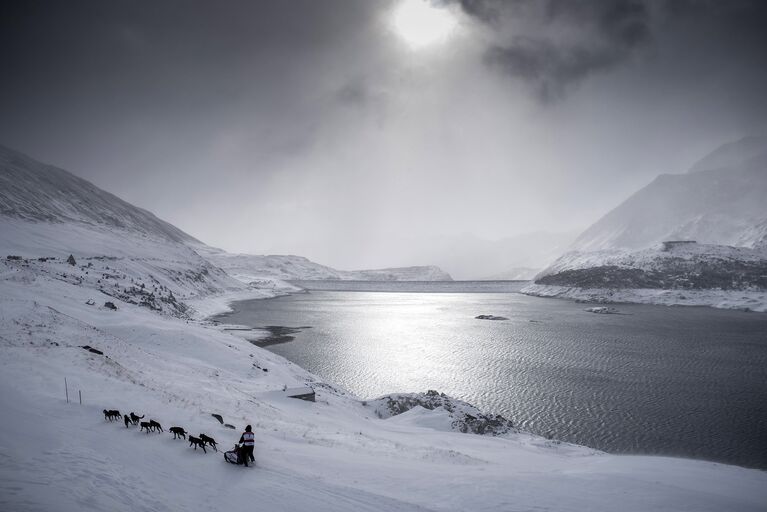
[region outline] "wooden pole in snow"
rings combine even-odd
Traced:
[[[69,403],[68,394],[68,389],[66,377],[65,378],[65,388],[66,402]]]
[[[82,405],[82,399],[81,390],[78,390],[79,398],[80,405]]]

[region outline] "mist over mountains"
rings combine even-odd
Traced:
[[[130,261],[149,262],[167,274],[191,272],[201,282],[206,282],[207,291],[237,289],[243,283],[230,277],[235,275],[250,282],[265,278],[282,279],[435,280],[451,280],[450,275],[434,266],[355,271],[339,271],[301,257],[276,255],[268,256],[233,255],[211,247],[151,213],[135,206],[62,169],[42,163],[22,153],[0,146],[0,250],[9,255],[33,258],[54,256],[64,258],[70,253],[80,257],[99,257],[124,258]]]
[[[599,301],[635,301],[709,305],[713,304],[761,311],[767,309],[767,150],[765,138],[750,137],[723,145],[698,162],[687,173],[661,175],[604,216],[578,237],[569,250],[537,276],[534,285],[526,289],[526,293]],[[668,291],[662,296],[647,290]]]
[[[637,192],[582,233],[569,250],[588,251],[612,249],[639,250],[667,240],[694,240],[702,243],[749,247],[758,247],[764,244],[767,233],[767,208],[764,201],[767,196],[767,138],[749,137],[736,142],[725,144],[698,162],[686,174],[662,174],[645,187]]]

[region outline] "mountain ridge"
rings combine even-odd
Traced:
[[[70,253],[80,257],[108,256],[113,257],[190,263],[212,274],[226,271],[213,271],[212,266],[228,265],[237,258],[250,261],[248,268],[229,267],[246,284],[267,278],[292,279],[452,280],[448,274],[436,267],[413,267],[348,271],[341,271],[295,256],[231,255],[222,250],[213,248],[150,212],[131,204],[64,169],[42,163],[23,153],[0,145],[0,228],[3,234],[0,249],[8,254],[35,258],[52,256],[65,257]]]

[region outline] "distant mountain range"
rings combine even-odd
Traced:
[[[261,278],[268,277],[284,280],[347,280],[370,281],[452,281],[451,276],[436,266],[418,266],[367,270],[349,271],[339,270],[316,263],[302,256],[288,255],[260,255],[234,254],[205,246],[197,249],[204,257],[237,278],[246,282],[256,281]]]
[[[272,279],[439,280],[451,280],[450,275],[433,266],[356,271],[339,271],[296,256],[267,256],[233,255],[207,245],[151,213],[127,202],[64,170],[41,163],[22,153],[0,146],[0,249],[5,255],[29,258],[52,257],[66,257],[71,253],[77,258],[107,257],[154,265],[156,272],[197,276],[197,286],[185,290],[192,294],[196,288],[228,290],[265,278]]]
[[[466,280],[529,280],[564,252],[577,236],[578,232],[556,232],[536,231],[490,240],[470,234],[423,237],[416,241],[404,239],[397,241],[408,247],[408,261],[429,262],[450,273],[455,279]]]

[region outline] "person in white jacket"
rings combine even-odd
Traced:
[[[246,425],[245,431],[242,435],[240,439],[241,446],[240,453],[242,461],[247,468],[248,465],[248,461],[256,462],[253,454],[254,448],[254,434],[252,431],[251,425]]]

